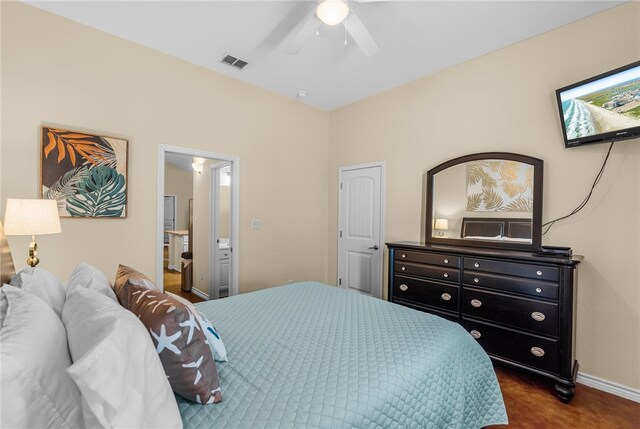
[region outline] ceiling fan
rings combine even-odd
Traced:
[[[365,55],[365,56],[370,57],[374,55],[381,49],[371,34],[367,29],[361,20],[349,7],[348,0],[319,0],[315,9],[310,12],[308,17],[298,33],[292,40],[286,50],[288,54],[297,54],[303,45],[318,29],[321,23],[332,26],[342,23],[347,31]],[[363,3],[376,2],[381,0],[358,0],[357,3]]]

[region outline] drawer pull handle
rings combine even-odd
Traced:
[[[531,315],[532,318],[536,321],[544,321],[546,317],[543,313],[539,312],[533,312]]]
[[[399,287],[400,290],[404,292],[408,290],[408,286],[405,284],[401,284]]]
[[[533,347],[531,348],[531,352],[534,356],[539,357],[541,357],[545,355],[545,351],[541,348],[537,347]]]
[[[449,274],[445,272],[443,275],[444,278],[448,278],[449,276]]]
[[[542,291],[543,290],[539,287],[538,286],[535,290],[537,293],[541,293]]]
[[[452,298],[450,294],[446,293],[443,293],[441,296],[441,297],[444,301],[448,301]]]
[[[543,275],[543,271],[541,270],[537,270],[536,273],[538,276],[542,276]]]
[[[473,338],[478,339],[481,337],[481,333],[479,331],[475,330],[471,330],[470,333],[471,334]]]
[[[406,269],[403,265],[401,268],[401,271],[405,271]]]
[[[450,263],[449,262],[449,260],[448,259],[444,259],[443,263],[444,262],[446,264]]]
[[[474,283],[479,283],[479,278],[475,277],[473,280]]]
[[[477,261],[475,264],[474,262],[474,267],[479,268],[480,266],[480,265]]]
[[[470,302],[473,307],[478,308],[482,306],[482,302],[480,300],[476,299],[472,299]]]
[[[402,258],[406,258],[406,254],[403,253],[401,256]]]

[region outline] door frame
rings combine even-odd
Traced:
[[[229,166],[233,175],[233,165],[227,161],[222,160],[210,166],[210,222],[211,226],[210,231],[210,248],[209,252],[211,257],[209,269],[210,288],[209,293],[210,299],[219,299],[219,288],[216,293],[215,285],[220,283],[220,270],[215,269],[219,258],[220,250],[217,242],[217,238],[219,234],[220,225],[219,216],[215,215],[219,213],[220,199],[220,194],[219,190],[220,184],[220,169]],[[230,211],[230,221],[233,226],[233,203],[231,204]],[[234,257],[233,252],[230,252],[231,257],[229,262],[232,262]],[[232,226],[229,231],[234,231]],[[231,192],[233,192],[233,186],[231,186]],[[229,296],[231,296],[230,289]]]
[[[239,294],[239,227],[240,157],[236,155],[225,154],[173,145],[159,144],[158,149],[156,225],[156,284],[160,290],[164,290],[163,278],[164,208],[164,193],[165,171],[166,153],[168,152],[195,157],[206,158],[228,162],[231,166],[231,213],[230,262],[230,273],[229,296]]]
[[[340,263],[341,253],[344,252],[343,245],[343,240],[340,240],[341,222],[341,206],[340,189],[343,179],[343,173],[347,171],[365,169],[375,167],[380,167],[380,227],[379,231],[380,243],[380,248],[378,253],[380,261],[380,284],[376,286],[380,299],[382,299],[384,290],[384,249],[383,244],[384,240],[385,212],[385,161],[373,162],[339,167],[338,178],[338,190],[337,194],[338,198],[337,225],[336,238],[337,236],[336,284],[340,288],[339,281],[341,275],[340,270]]]

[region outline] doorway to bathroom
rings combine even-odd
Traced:
[[[222,154],[177,146],[159,145],[158,166],[157,271],[156,278],[159,287],[193,300],[224,298],[238,293],[238,203],[239,158],[234,155]],[[173,224],[168,220],[166,206],[171,199],[176,212]]]

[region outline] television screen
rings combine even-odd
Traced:
[[[557,90],[556,92],[566,147],[572,147],[590,143],[607,142],[640,137],[640,61]]]

